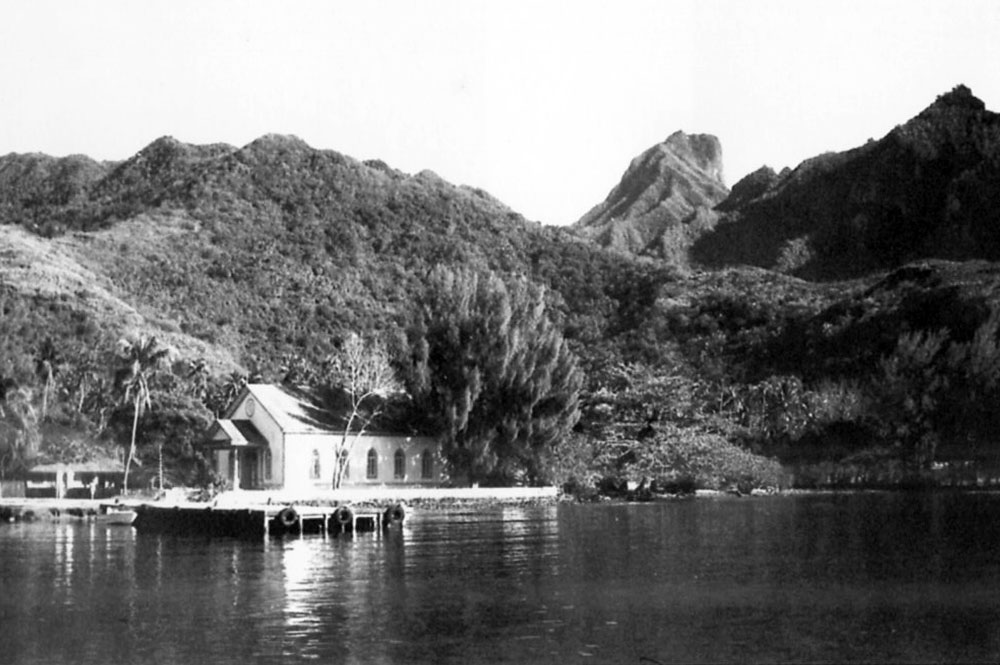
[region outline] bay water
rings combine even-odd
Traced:
[[[644,504],[601,504],[411,512],[401,529],[353,535],[239,539],[149,534],[95,522],[46,522],[0,525],[0,663],[485,663],[990,662],[1000,661],[1000,495],[948,493],[855,493],[703,498]]]

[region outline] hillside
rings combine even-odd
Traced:
[[[316,151],[295,137],[265,136],[240,149],[222,145],[190,146],[169,138],[159,139],[125,162],[102,165],[79,157],[57,158],[11,155],[0,158],[0,221],[32,232],[0,227],[11,238],[9,266],[24,265],[20,274],[5,270],[6,288],[80,306],[108,329],[141,328],[209,358],[219,370],[237,364],[275,370],[284,354],[301,354],[316,361],[329,351],[331,343],[348,331],[387,329],[418,290],[423,276],[434,264],[469,265],[504,273],[529,274],[552,289],[553,304],[562,312],[569,335],[601,335],[604,328],[616,325],[618,312],[636,307],[631,295],[647,279],[662,280],[670,273],[640,262],[624,261],[561,230],[532,224],[481,190],[453,186],[428,171],[409,176],[378,162],[363,163],[332,151]],[[85,277],[58,279],[41,276],[62,272]]]
[[[923,258],[1000,260],[1000,212],[993,203],[1000,197],[1000,114],[992,112],[963,85],[945,94],[911,120],[891,130],[886,136],[846,152],[825,154],[806,161],[794,169],[778,175],[765,168],[734,185],[732,195],[716,209],[725,214],[714,229],[699,238],[692,248],[692,260],[709,267],[739,264],[756,265],[814,279],[832,279],[865,275]]]
[[[575,224],[576,230],[599,245],[634,254],[643,254],[663,258],[682,266],[691,241],[712,227],[717,217],[712,210],[729,193],[723,182],[721,147],[717,138],[709,135],[690,135],[676,131],[663,142],[652,147],[634,159],[617,184],[603,202],[594,207]]]
[[[831,464],[850,469],[849,482],[894,483],[937,458],[992,460],[990,405],[999,397],[1000,270],[991,262],[921,262],[895,266],[940,246],[958,258],[990,252],[987,201],[996,184],[992,139],[997,119],[960,88],[884,139],[847,153],[822,156],[781,174],[763,168],[735,185],[724,201],[718,143],[713,137],[677,134],[636,160],[607,200],[587,217],[594,224],[562,230],[530,222],[482,190],[451,185],[429,171],[407,175],[379,161],[362,162],[333,151],[314,149],[295,137],[268,135],[245,146],[193,146],[163,137],[121,163],[99,163],[81,156],[6,155],[0,167],[0,446],[24,446],[32,426],[46,460],[88,456],[83,440],[120,446],[132,417],[113,390],[114,342],[125,333],[152,335],[175,351],[169,369],[155,382],[155,410],[143,423],[147,456],[163,440],[186,475],[196,466],[190,445],[247,374],[268,381],[304,381],[347,335],[388,333],[396,342],[435,266],[519,276],[546,287],[546,306],[586,373],[579,426],[553,459],[562,479],[648,478],[704,485],[774,483],[776,470],[748,451],[764,452],[796,465]],[[841,213],[894,200],[904,221],[857,213],[839,237]],[[943,214],[958,227],[935,225],[940,196],[950,201]],[[695,257],[718,270],[703,271],[687,262],[690,243]]]

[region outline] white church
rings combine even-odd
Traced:
[[[343,432],[331,427],[321,416],[321,408],[304,396],[276,384],[249,384],[221,417],[212,424],[203,443],[216,471],[236,489],[309,491],[330,489],[334,486],[338,465],[338,450],[343,440]],[[340,455],[344,468],[341,487],[388,486],[435,486],[441,484],[443,467],[439,443],[435,438],[373,431],[360,436],[348,434],[346,449]]]

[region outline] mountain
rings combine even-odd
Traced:
[[[633,160],[619,182],[602,203],[594,207],[575,224],[577,231],[602,246],[631,253],[655,256],[681,262],[691,240],[713,225],[717,215],[711,210],[729,194],[723,181],[721,147],[717,137],[703,134],[690,135],[677,131],[661,143],[650,148]]]
[[[908,122],[893,129],[886,136],[845,152],[820,155],[778,175],[765,167],[734,185],[731,195],[715,209],[724,214],[715,227],[697,240],[692,247],[691,260],[710,268],[746,263],[814,279],[839,279],[886,270],[920,258],[1000,260],[1000,209],[994,203],[1000,199],[1000,115],[991,111],[964,86],[957,86]]]
[[[993,416],[1000,362],[1000,268],[963,259],[996,254],[997,117],[961,87],[885,137],[846,153],[822,155],[781,173],[763,167],[726,191],[721,179],[721,151],[714,137],[676,134],[636,159],[606,201],[571,230],[530,222],[483,190],[450,184],[430,171],[406,174],[376,160],[362,162],[331,150],[316,150],[294,136],[267,135],[244,146],[190,145],[165,136],[120,162],[98,162],[82,156],[6,155],[0,159],[0,401],[12,396],[66,436],[46,442],[51,459],[74,457],[80,435],[125,442],[133,417],[114,390],[108,350],[126,332],[152,335],[176,350],[173,372],[160,378],[146,442],[163,436],[183,447],[201,435],[205,419],[226,400],[228,373],[257,374],[265,381],[303,381],[348,334],[387,334],[394,342],[436,265],[515,275],[546,287],[546,306],[587,374],[578,429],[561,459],[584,478],[613,471],[640,481],[644,470],[624,468],[646,441],[711,448],[723,440],[800,463],[844,463],[852,478],[899,478],[900,469],[926,468],[938,444],[957,460],[989,459],[1000,416]],[[12,450],[26,441],[23,423],[11,425],[9,401],[0,418],[0,445]],[[856,473],[858,454],[880,463]],[[904,263],[913,258],[940,255],[952,261]]]
[[[222,144],[195,146],[164,136],[121,163],[100,163],[79,156],[7,155],[0,158],[0,227],[6,254],[0,265],[0,290],[38,315],[40,328],[72,338],[66,315],[49,313],[55,305],[87,321],[86,327],[112,331],[137,330],[156,335],[191,357],[203,357],[217,373],[241,366],[277,371],[284,357],[295,355],[318,361],[347,333],[391,329],[421,291],[424,277],[437,264],[474,267],[506,274],[526,274],[549,288],[552,305],[569,338],[595,338],[641,314],[643,298],[655,298],[655,285],[673,276],[661,266],[621,258],[566,231],[530,222],[482,190],[452,185],[429,171],[408,175],[377,161],[362,162],[330,150],[316,150],[294,136],[267,135],[239,148]]]

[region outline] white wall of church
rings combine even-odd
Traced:
[[[249,420],[254,426],[269,443],[271,457],[270,464],[270,476],[267,472],[266,461],[262,456],[260,462],[262,466],[259,476],[262,480],[263,485],[268,488],[279,488],[283,486],[286,472],[283,441],[283,432],[275,419],[269,414],[265,408],[255,402],[253,408],[247,409],[247,402],[254,398],[250,395],[245,395],[242,401],[233,412],[232,418]]]
[[[412,484],[438,484],[441,480],[442,463],[437,456],[437,444],[433,438],[366,435],[348,438],[349,456],[348,473],[343,486]],[[332,487],[336,465],[336,454],[342,438],[335,434],[288,434],[285,439],[286,489],[314,488],[327,489]],[[426,450],[430,459],[429,474],[425,477],[422,457]],[[374,469],[369,468],[369,451],[375,451]],[[402,452],[401,469],[396,468],[397,450]]]

